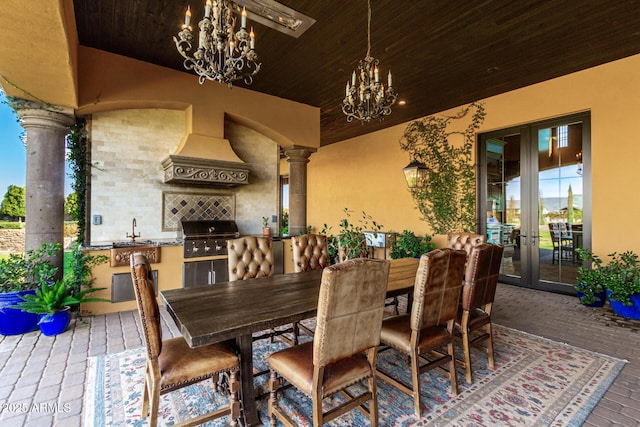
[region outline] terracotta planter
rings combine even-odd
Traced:
[[[263,237],[270,237],[271,235],[271,229],[268,227],[263,227],[262,229]]]

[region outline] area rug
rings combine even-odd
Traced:
[[[378,379],[379,421],[380,426],[578,426],[582,424],[624,366],[625,361],[552,341],[515,330],[495,325],[494,330],[496,369],[492,370],[487,366],[486,355],[474,349],[472,360],[474,368],[474,384],[466,385],[463,368],[458,369],[459,395],[451,396],[448,377],[436,370],[421,375],[421,387],[423,399],[422,418],[414,417],[412,398]],[[140,417],[145,355],[143,347],[112,354],[90,358],[83,414],[85,426],[143,426],[148,423]],[[159,426],[169,426],[225,403],[227,398],[211,392],[209,381],[161,396]],[[310,426],[311,400],[291,387],[280,401],[292,418],[301,426]],[[409,383],[410,371],[403,356],[393,350],[380,352],[379,365]],[[269,343],[267,339],[254,343],[254,364],[257,371],[265,368],[264,358],[271,352],[284,347],[281,342]],[[351,411],[328,425],[341,426],[368,426],[370,422],[358,411]],[[267,415],[267,399],[259,399],[258,404],[259,413],[264,426],[270,425]],[[265,390],[266,376],[255,377],[256,389]],[[228,425],[228,420],[224,418],[207,424],[211,426]],[[325,399],[326,409],[340,401],[337,396],[335,400]]]

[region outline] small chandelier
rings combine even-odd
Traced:
[[[426,165],[421,162],[417,160],[412,160],[403,170],[409,189],[415,189],[422,188],[426,184],[429,170]]]
[[[383,119],[387,115],[391,115],[391,107],[395,102],[397,95],[392,86],[392,76],[390,70],[387,79],[388,87],[385,89],[384,85],[380,83],[378,66],[380,61],[370,56],[371,45],[370,40],[371,9],[370,0],[368,1],[368,23],[367,32],[368,36],[366,57],[362,60],[360,60],[356,69],[352,75],[351,82],[347,82],[342,108],[343,113],[347,116],[347,122],[351,122],[355,118],[364,122],[368,122],[372,119],[377,118]]]
[[[205,6],[205,15],[198,25],[200,29],[198,47],[191,57],[193,36],[190,25],[191,19],[191,9],[187,8],[184,24],[177,38],[173,36],[178,52],[185,58],[184,67],[188,70],[194,70],[199,77],[199,83],[203,84],[205,80],[212,80],[227,84],[232,88],[232,81],[243,80],[246,85],[250,85],[253,81],[253,77],[260,69],[261,63],[257,63],[258,56],[255,51],[255,35],[252,28],[248,34],[246,30],[246,9],[242,10],[240,30],[235,33],[235,19],[232,13],[233,8],[228,0],[207,0]]]

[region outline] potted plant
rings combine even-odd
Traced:
[[[264,237],[268,237],[271,235],[271,231],[269,226],[268,217],[262,217],[263,226],[262,228],[262,232]]]
[[[435,244],[431,243],[431,237],[427,236],[419,237],[413,231],[403,230],[402,233],[393,233],[390,238],[391,244],[390,257],[394,259],[411,257],[418,258],[423,254],[427,253],[435,248]]]
[[[631,251],[627,251],[621,254],[615,253],[609,254],[610,258],[609,262],[605,268],[605,285],[607,297],[614,312],[620,316],[633,319],[640,320],[640,263],[638,260],[638,255]]]
[[[101,298],[87,298],[86,295],[90,293],[105,289],[106,288],[87,288],[78,292],[73,292],[72,285],[68,284],[66,280],[60,280],[51,284],[43,283],[39,289],[36,289],[34,294],[20,295],[21,301],[13,307],[28,313],[32,313],[38,316],[38,325],[44,335],[49,336],[56,335],[65,331],[70,323],[71,315],[70,308],[86,302],[107,302],[109,301]]]
[[[589,267],[577,266],[577,283],[575,287],[579,299],[582,304],[589,307],[603,307],[606,298],[604,280],[605,272],[602,260],[598,256],[583,248],[578,248],[576,251],[581,260],[589,262]]]
[[[37,329],[37,315],[21,311],[11,307],[22,301],[21,297],[25,295],[34,294],[36,289],[45,284],[53,282],[58,269],[52,265],[49,260],[60,248],[60,244],[48,243],[43,243],[42,247],[36,250],[30,250],[23,254],[12,254],[7,258],[0,260],[0,335],[15,335],[33,331]]]
[[[372,219],[372,217],[363,211],[359,224],[350,221],[351,211],[344,207],[345,218],[340,221],[340,233],[336,236],[330,235],[331,228],[325,224],[321,232],[322,235],[326,235],[328,239],[328,246],[329,253],[334,263],[360,257],[367,257],[368,253],[364,231],[372,231],[375,238],[378,231],[382,230],[382,226]]]

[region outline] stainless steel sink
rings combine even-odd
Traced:
[[[110,266],[115,266],[130,265],[130,256],[135,253],[141,253],[146,256],[150,263],[159,263],[160,261],[161,247],[158,245],[150,241],[144,241],[130,242],[124,241],[126,242],[113,242],[112,247],[110,250]]]

